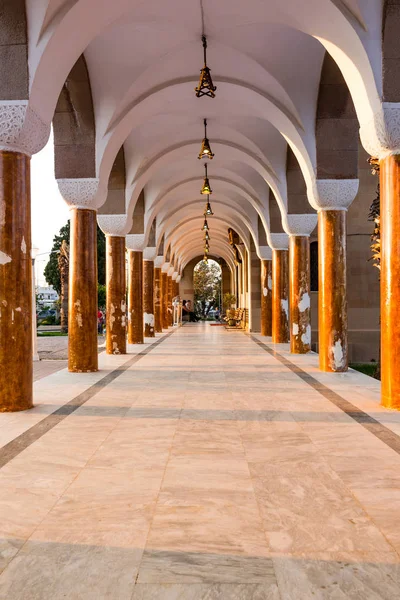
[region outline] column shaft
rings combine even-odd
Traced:
[[[169,324],[168,319],[168,277],[166,272],[162,272],[162,325],[163,329],[168,329]]]
[[[68,367],[70,372],[93,372],[98,370],[98,345],[97,322],[98,299],[97,288],[97,230],[96,211],[87,209],[72,209],[70,213],[70,248],[68,325],[69,335],[69,356]]]
[[[107,354],[126,354],[126,285],[125,262],[125,237],[121,236],[106,236],[106,289],[107,295],[106,318],[106,350]]]
[[[381,226],[381,384],[381,401],[384,406],[391,408],[400,409],[400,369],[399,365],[400,357],[400,156],[391,156],[381,161],[380,170],[381,186],[380,184],[381,202],[380,222]]]
[[[154,271],[154,305],[155,327],[155,332],[162,333],[162,310],[161,279],[161,268],[155,266]]]
[[[338,210],[321,210],[318,214],[319,266],[319,361],[321,370],[331,372],[343,372],[348,370],[347,320],[346,264],[346,211]]]
[[[143,302],[144,324],[144,337],[155,337],[154,299],[154,262],[150,260],[143,260]]]
[[[167,276],[168,288],[168,312],[167,314],[168,326],[172,326],[173,324],[173,309],[172,305],[173,289],[173,281],[171,276]]]
[[[141,344],[144,342],[143,327],[143,252],[129,250],[129,254],[128,309],[128,344]]]
[[[261,263],[261,335],[266,336],[272,336],[272,260],[262,260]]]
[[[290,334],[291,352],[297,354],[303,354],[309,352],[311,348],[311,331],[310,308],[310,249],[309,236],[290,236],[289,264],[290,282],[290,317],[291,329]]]
[[[30,188],[30,159],[24,154],[0,150],[0,412],[25,410],[33,407],[32,386],[33,381],[32,370],[32,286]]]
[[[289,277],[288,271],[289,263],[288,250],[273,250],[273,262],[272,305],[272,339],[273,343],[285,343],[289,342]]]

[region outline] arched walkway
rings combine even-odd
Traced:
[[[348,373],[345,384],[334,375],[318,372],[316,355],[292,356],[285,346],[272,346],[269,339],[204,324],[188,324],[139,347],[130,346],[131,357],[100,355],[101,372],[79,377],[65,370],[36,382],[35,394],[41,405],[23,414],[0,414],[0,493],[3,573],[0,577],[0,598],[40,600],[106,598],[153,599],[259,598],[279,600],[340,597],[391,600],[397,596],[400,582],[398,520],[400,473],[400,415],[378,406],[378,382],[355,372]]]

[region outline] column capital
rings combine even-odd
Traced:
[[[368,122],[361,123],[360,130],[360,136],[361,142],[365,150],[374,158],[383,159],[388,156],[400,154],[400,103],[391,103],[382,103],[381,108]]]
[[[321,179],[316,181],[316,185],[318,194],[318,210],[347,210],[357,195],[359,187],[359,179]]]
[[[267,246],[259,246],[258,256],[260,259],[261,260],[272,260],[272,251],[271,247]]]
[[[176,282],[179,283],[181,280],[181,276],[179,273],[176,278]]]
[[[168,273],[168,271],[170,267],[170,263],[168,262],[164,262],[162,265],[162,272],[164,273]]]
[[[273,251],[274,250],[288,250],[289,246],[289,236],[285,233],[271,233],[269,237],[270,237],[270,245]]]
[[[153,261],[156,259],[157,255],[157,251],[156,247],[146,247],[143,251],[143,259],[146,260]]]
[[[287,215],[287,233],[291,236],[304,236],[309,237],[314,230],[317,225],[318,221],[318,215],[311,213],[309,214],[291,214]]]
[[[134,251],[139,252],[143,252],[143,250],[145,246],[145,235],[143,234],[129,234],[127,235],[126,236],[126,245],[128,249]]]
[[[174,266],[171,265],[168,270],[167,273],[168,276],[172,277],[172,276],[174,272],[175,271]]]
[[[127,225],[127,218],[125,214],[114,215],[104,214],[97,214],[97,221],[100,228],[106,236],[115,237],[125,237],[125,232]]]
[[[178,276],[178,272],[174,271],[172,275],[172,280],[176,281]]]
[[[77,178],[75,179],[58,179],[57,181],[60,192],[64,200],[71,210],[76,208],[96,211],[98,206],[102,205],[103,195],[103,190],[100,189],[100,183],[98,178]]]
[[[161,268],[164,263],[164,257],[162,256],[156,256],[154,260],[154,266],[157,268]]]
[[[31,156],[41,150],[47,143],[50,133],[50,124],[46,124],[29,105],[29,100],[2,100],[0,103],[0,150],[10,151],[24,154]]]

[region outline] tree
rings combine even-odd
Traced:
[[[220,298],[221,284],[221,270],[218,264],[215,261],[211,260],[206,263],[203,261],[197,264],[194,270],[193,280],[194,284],[194,298],[195,304],[201,314],[206,317],[212,307],[218,307]]]
[[[61,292],[61,280],[58,259],[62,243],[65,240],[69,245],[70,233],[70,221],[60,229],[58,236],[56,234],[53,240],[53,246],[49,258],[49,260],[44,270],[44,274],[47,284],[52,285],[59,295]],[[98,272],[98,283],[105,286],[105,235],[97,225],[97,250]]]

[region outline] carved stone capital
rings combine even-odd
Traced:
[[[98,225],[105,235],[117,237],[125,237],[126,228],[130,226],[127,225],[127,218],[125,214],[117,215],[99,215],[98,213],[97,217]]]
[[[157,255],[157,251],[156,247],[146,247],[143,251],[143,259],[145,260],[154,261]]]
[[[271,247],[267,246],[260,246],[259,249],[258,256],[260,259],[261,260],[272,260],[272,251]]]
[[[16,101],[4,100],[0,102],[0,150],[6,150],[14,152],[19,152],[31,156],[41,150],[47,143],[50,133],[50,124],[45,124],[36,113],[29,105],[28,100],[20,100]]]
[[[176,278],[176,282],[179,283],[181,280],[181,276],[179,273]]]
[[[143,234],[129,234],[127,235],[126,236],[126,245],[128,249],[134,251],[143,252],[145,245],[145,235]]]
[[[288,214],[287,217],[287,233],[292,236],[305,236],[309,237],[314,230],[317,225],[318,221],[318,214]]]
[[[162,265],[162,272],[168,273],[168,271],[170,267],[170,263],[168,262],[164,262]]]
[[[175,270],[174,266],[170,266],[167,272],[167,275],[171,277],[172,277],[173,274]]]
[[[58,179],[57,181],[60,192],[64,200],[70,209],[78,208],[96,210],[101,203],[101,200],[99,203],[99,179],[95,178],[78,178],[76,179]]]
[[[275,250],[288,250],[289,246],[289,236],[285,233],[271,233],[270,236],[270,244],[272,249]]]
[[[362,123],[360,127],[360,136],[361,142],[366,151],[373,157],[382,159],[390,155],[396,155],[400,154],[400,103],[383,103],[379,112],[375,114],[369,122]]]
[[[322,179],[316,181],[318,195],[318,199],[317,203],[320,210],[347,210],[357,195],[359,187],[359,179]]]
[[[162,256],[156,256],[156,258],[154,260],[154,266],[157,268],[161,268],[164,263],[164,257]]]
[[[176,281],[174,280],[176,280],[178,276],[178,272],[176,271],[174,271],[172,275],[172,280]]]

